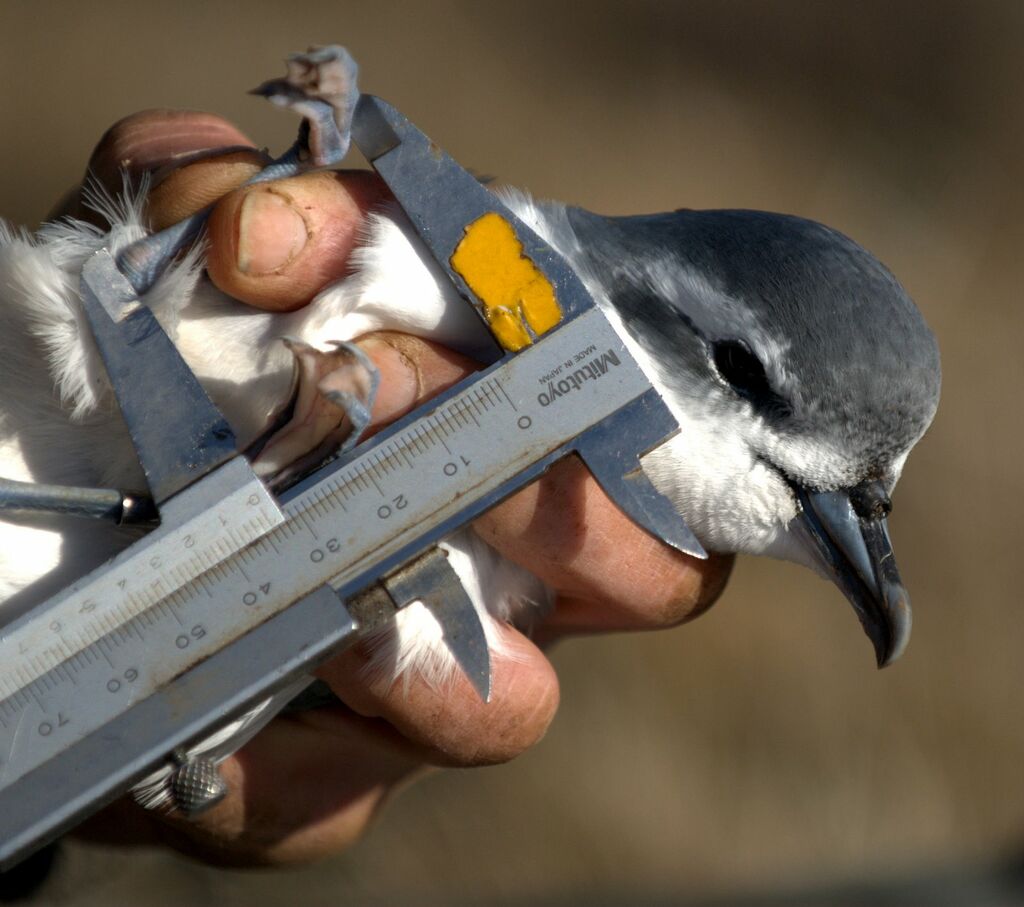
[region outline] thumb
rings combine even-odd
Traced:
[[[218,202],[207,225],[210,244],[207,267],[212,280],[221,290],[238,299],[264,309],[287,311],[302,307],[325,286],[348,273],[348,261],[368,211],[388,198],[384,185],[374,174],[364,171],[310,173],[287,180],[242,187]]]

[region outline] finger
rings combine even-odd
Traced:
[[[473,524],[478,533],[510,559],[522,565],[561,593],[559,605],[544,625],[553,631],[581,632],[667,628],[698,616],[719,597],[730,572],[733,558],[713,555],[704,561],[673,550],[631,522],[597,484],[581,461],[573,456],[555,464],[543,477],[485,514]]]
[[[697,561],[684,555],[678,555],[687,560],[680,564],[654,564],[654,570],[645,574],[635,558],[614,558],[607,562],[607,568],[613,571],[628,571],[633,578],[633,597],[616,598],[617,590],[608,588],[615,585],[616,572],[611,574],[612,582],[598,581],[596,595],[585,589],[582,593],[558,595],[554,609],[532,636],[539,645],[546,646],[566,636],[607,632],[667,629],[692,620],[704,613],[718,600],[725,588],[735,561],[734,555],[712,555],[705,561]],[[666,573],[664,586],[659,586],[657,572]],[[631,548],[631,556],[638,553]]]
[[[252,148],[252,141],[234,126],[222,118],[198,111],[146,110],[125,117],[109,128],[100,140],[90,157],[84,182],[97,181],[108,193],[119,194],[126,178],[130,185],[137,185],[142,175],[165,167],[172,163],[180,164],[205,153],[227,149]],[[50,218],[68,215],[97,222],[101,218],[83,203],[81,189],[75,188],[51,214]]]
[[[90,159],[89,172],[111,193],[121,192],[123,173],[134,183],[143,173],[157,171],[158,181],[148,198],[147,213],[153,230],[163,229],[220,199],[208,223],[209,238],[208,270],[213,281],[226,293],[260,308],[288,311],[306,304],[322,287],[348,273],[348,259],[367,211],[389,197],[383,184],[371,172],[316,173],[293,179],[241,188],[269,162],[234,125],[214,115],[191,111],[150,110],[131,115],[109,128]],[[96,216],[83,207],[77,191],[52,216],[68,214],[96,221]]]
[[[154,109],[137,112],[122,119],[109,128],[100,140],[90,159],[88,167],[89,174],[111,192],[121,189],[122,172],[134,181],[144,174],[177,162],[184,162],[199,152],[254,147],[253,142],[232,124],[220,117],[200,111]]]
[[[228,195],[215,207],[208,224],[210,243],[207,265],[211,280],[226,293],[254,306],[286,312],[304,305],[326,285],[347,274],[349,259],[368,211],[382,203],[389,196],[382,182],[369,171],[313,172],[292,179],[244,187]]]
[[[189,163],[170,169],[164,168],[162,177],[149,194],[147,201],[147,211],[152,231],[164,229],[209,206],[249,180],[270,162],[267,156],[253,149],[243,149],[226,153],[222,151],[196,159],[191,157]]]
[[[371,413],[371,420],[366,430],[367,436],[408,413],[417,405],[449,388],[475,371],[479,366],[468,358],[446,348],[412,336],[393,332],[378,332],[364,337],[357,342],[380,371],[381,380]]]
[[[343,850],[357,840],[390,793],[421,769],[421,765],[398,745],[394,732],[381,721],[363,718],[340,706],[310,711],[276,719],[240,751],[221,765],[221,773],[228,785],[228,795],[216,807],[192,817],[147,811],[124,799],[85,824],[78,833],[97,843],[153,845],[161,841],[204,860],[225,865],[277,865],[310,860]]]
[[[354,646],[316,671],[349,708],[368,718],[382,718],[401,735],[410,754],[434,765],[477,766],[508,761],[540,741],[557,711],[559,692],[557,676],[548,660],[532,642],[511,627],[501,626],[501,644],[492,656],[491,698],[485,704],[466,676],[459,671],[440,683],[432,683],[419,674],[411,674],[394,682],[373,674],[371,653],[363,645]]]

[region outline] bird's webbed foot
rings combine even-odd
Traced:
[[[304,54],[294,54],[286,61],[287,72],[284,78],[267,81],[253,91],[280,106],[291,108],[303,118],[297,141],[284,155],[259,174],[254,181],[285,178],[307,169],[335,165],[343,159],[350,145],[352,120],[359,94],[357,84],[358,66],[346,49],[336,45],[312,48]]]
[[[379,371],[363,350],[349,342],[333,342],[330,350],[324,351],[292,338],[286,338],[285,342],[295,357],[297,379],[292,412],[287,423],[273,434],[252,462],[260,476],[270,477],[272,486],[281,487],[335,453],[355,447],[369,423],[379,383]]]

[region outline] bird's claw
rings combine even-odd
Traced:
[[[328,373],[319,383],[319,391],[328,400],[344,412],[352,429],[340,448],[343,452],[355,447],[371,420],[371,409],[379,388],[380,378],[379,370],[360,347],[351,343],[336,343],[336,354],[346,354],[351,357],[350,361]]]
[[[335,341],[327,352],[293,338],[284,341],[294,355],[297,371],[297,388],[291,419],[269,439],[252,464],[259,475],[271,477],[274,485],[280,488],[336,452],[351,449],[359,441],[369,422],[380,379],[379,371],[363,350],[353,343]]]

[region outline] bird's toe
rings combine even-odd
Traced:
[[[270,479],[275,486],[281,487],[334,453],[354,446],[369,423],[371,410],[379,382],[379,371],[356,344],[336,342],[328,352],[294,339],[285,339],[295,358],[298,377],[291,416],[285,425],[275,431],[254,459],[253,464],[258,474]]]

